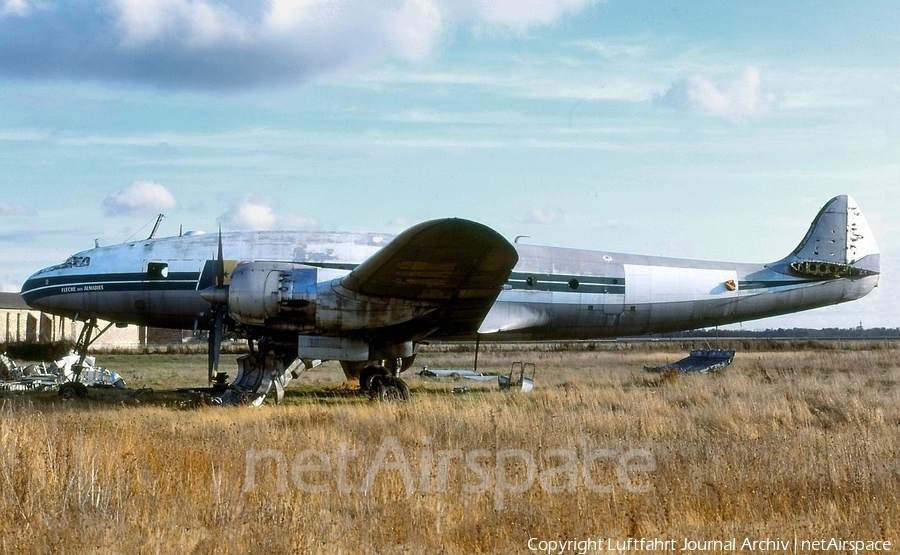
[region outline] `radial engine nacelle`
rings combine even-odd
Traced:
[[[229,284],[224,288],[212,287],[202,292],[202,296],[211,303],[227,303],[229,316],[240,324],[301,333],[322,333],[326,332],[360,330],[376,326],[388,326],[406,322],[430,312],[431,308],[417,303],[370,298],[348,290],[342,286],[343,272],[336,276],[335,271],[302,264],[279,262],[251,262],[237,266],[232,273]]]
[[[294,328],[300,330],[308,330],[315,327],[317,276],[318,272],[317,268],[300,264],[268,262],[253,262],[237,266],[233,271],[228,289],[227,300],[229,315],[236,321],[247,325],[262,326],[270,322],[281,320],[290,320]]]

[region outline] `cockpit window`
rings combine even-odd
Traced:
[[[75,255],[68,258],[64,263],[43,269],[38,273],[42,273],[71,268],[81,268],[90,266],[91,260],[91,256],[81,256]]]

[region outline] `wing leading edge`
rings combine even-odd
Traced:
[[[436,336],[453,336],[474,333],[494,302],[518,260],[518,256],[513,246],[497,232],[482,224],[462,219],[453,218],[429,221],[412,227],[399,235],[381,250],[362,263],[341,281],[342,288],[361,296],[425,304],[433,309],[416,327],[432,327]]]

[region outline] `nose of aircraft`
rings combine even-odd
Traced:
[[[49,285],[49,278],[39,278],[40,274],[45,273],[49,268],[45,268],[31,275],[23,284],[21,288],[21,295],[24,301],[33,309],[44,310],[48,308],[43,301],[45,298],[40,293],[42,286]]]

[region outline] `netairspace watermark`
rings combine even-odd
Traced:
[[[581,487],[596,493],[613,493],[617,488],[632,493],[645,493],[654,489],[646,474],[657,470],[656,458],[650,450],[643,448],[623,450],[588,447],[585,443],[576,449],[559,448],[542,449],[538,456],[526,449],[433,449],[431,438],[424,438],[408,451],[396,436],[386,436],[373,456],[349,448],[348,443],[339,443],[334,450],[308,449],[300,451],[292,460],[279,449],[249,450],[246,454],[245,474],[242,493],[255,492],[260,475],[270,476],[266,483],[271,483],[272,470],[278,492],[287,492],[289,480],[297,490],[308,493],[367,493],[381,479],[388,479],[392,475],[400,479],[406,493],[447,492],[452,485],[466,494],[492,493],[495,510],[503,509],[508,495],[523,493],[538,485],[545,493],[573,493]]]

